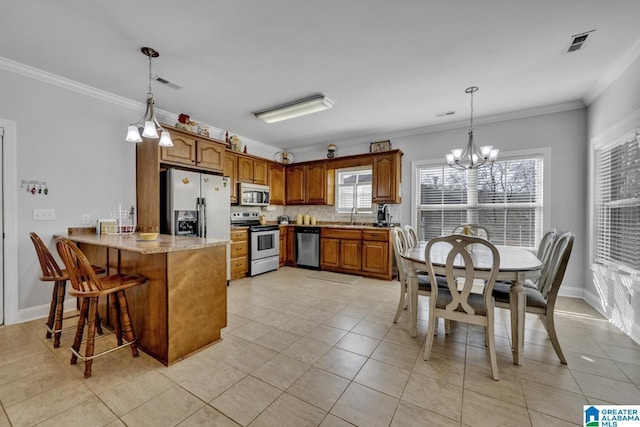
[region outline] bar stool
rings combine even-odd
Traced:
[[[82,298],[81,311],[73,344],[71,348],[72,355],[70,364],[76,364],[78,357],[85,362],[84,378],[90,378],[93,359],[123,347],[130,345],[133,357],[138,357],[138,350],[129,312],[125,290],[146,283],[146,279],[142,277],[119,274],[111,275],[104,278],[98,278],[85,255],[73,242],[65,238],[57,238],[56,243],[57,249],[67,269],[73,289],[68,292],[72,296]],[[113,321],[113,326],[117,339],[117,346],[94,355],[98,300],[100,296],[113,295],[108,298],[108,309]],[[86,341],[82,341],[86,321],[88,324],[88,328]],[[82,342],[86,342],[84,354],[80,352]],[[123,338],[127,341],[123,343]]]
[[[39,279],[44,282],[54,282],[52,298],[47,322],[45,326],[47,330],[46,337],[48,339],[54,336],[54,348],[60,347],[60,339],[63,329],[62,325],[63,321],[64,305],[66,282],[69,278],[66,270],[60,269],[55,259],[42,240],[35,232],[31,232],[30,236],[36,251],[41,268],[42,274]],[[97,274],[105,273],[105,269],[97,266],[92,266],[93,271]],[[99,318],[98,320],[98,332],[102,334]]]

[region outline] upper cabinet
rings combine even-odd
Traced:
[[[160,154],[160,161],[167,164],[184,165],[197,168],[205,171],[222,172],[224,167],[225,144],[208,139],[195,134],[166,127],[167,131],[169,131],[174,145],[173,147],[161,147]]]
[[[285,205],[285,180],[284,165],[277,163],[273,162],[269,164],[270,204],[275,205]]]
[[[237,174],[237,155],[230,151],[225,151],[225,158],[223,175],[230,178],[230,203],[238,203],[238,197]]]
[[[373,181],[372,190],[372,203],[401,203],[401,167],[402,151],[396,150],[387,152],[381,153],[373,155],[372,172],[372,177]]]
[[[319,162],[311,162],[304,164],[290,165],[286,167],[286,204],[294,205],[299,204],[315,204],[334,205],[334,170],[328,170],[326,161]]]
[[[237,178],[238,182],[245,182],[264,185],[269,185],[268,177],[269,173],[267,161],[242,155],[238,155],[237,174]]]

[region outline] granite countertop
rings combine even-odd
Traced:
[[[392,228],[396,225],[385,226],[387,227],[381,227],[377,226],[370,222],[365,223],[363,222],[356,223],[352,225],[348,223],[328,222],[319,222],[314,225],[307,225],[292,223],[287,224],[281,224],[281,226],[306,227],[334,228],[362,229],[387,230]]]
[[[53,236],[56,237],[64,237],[76,242],[101,246],[123,250],[145,254],[165,253],[199,249],[230,244],[230,240],[179,236],[161,234],[155,241],[143,241],[138,233],[127,235],[98,235],[94,233],[76,233],[66,234],[60,233]]]

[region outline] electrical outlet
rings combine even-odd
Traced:
[[[88,214],[82,214],[82,223],[83,225],[87,225],[90,224],[90,215]]]
[[[33,220],[36,221],[50,221],[55,220],[55,210],[53,209],[33,209]]]

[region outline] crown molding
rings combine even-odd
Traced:
[[[638,41],[631,49],[611,66],[591,88],[583,98],[584,103],[588,106],[610,86],[624,72],[640,57],[640,41]]]

